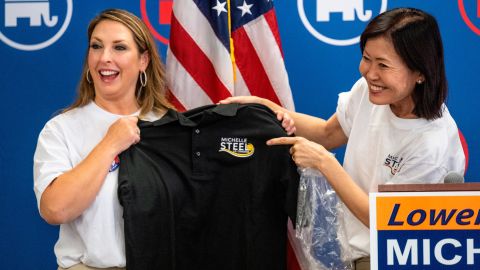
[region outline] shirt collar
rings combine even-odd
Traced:
[[[159,126],[167,124],[176,121],[178,121],[180,125],[184,126],[193,127],[202,124],[202,125],[208,123],[215,121],[220,118],[227,117],[232,117],[236,115],[240,104],[233,103],[235,104],[227,104],[209,105],[203,106],[187,111],[183,113],[170,109],[167,112],[162,118],[153,122],[140,121],[139,125],[140,127],[153,126]]]

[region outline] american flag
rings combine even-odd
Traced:
[[[220,100],[231,96],[252,95],[263,97],[292,110],[294,106],[282,52],[276,17],[272,0],[176,0],[173,4],[173,12],[171,20],[170,41],[166,59],[168,84],[172,95],[172,103],[180,110],[186,110],[204,105],[216,103]]]

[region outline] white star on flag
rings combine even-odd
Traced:
[[[246,0],[244,0],[243,5],[241,6],[237,6],[238,9],[242,10],[242,17],[247,13],[251,15],[252,15],[252,14],[250,10],[250,8],[254,5],[252,4],[248,4],[247,5]]]
[[[250,95],[262,97],[290,110],[294,110],[294,103],[285,66],[276,16],[272,0],[174,0],[169,43],[166,60],[168,83],[170,92],[169,99],[179,111],[184,111],[209,104],[216,104],[221,100],[231,96],[241,96]]]
[[[220,3],[221,2],[217,0],[217,4],[211,9],[215,9],[217,12],[217,16],[221,16],[219,15],[223,12],[226,12],[227,14],[227,10],[225,8],[226,2]]]

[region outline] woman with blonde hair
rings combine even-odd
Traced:
[[[34,188],[40,213],[44,220],[51,224],[60,224],[59,238],[54,248],[59,269],[124,269],[126,264],[124,243],[123,212],[117,197],[117,189],[119,154],[133,144],[139,142],[141,134],[137,124],[138,119],[153,121],[161,118],[167,109],[171,107],[165,96],[166,90],[165,70],[161,61],[153,38],[142,20],[127,11],[116,9],[110,9],[102,12],[90,22],[88,29],[88,47],[77,98],[71,106],[47,122],[39,136],[34,158]]]

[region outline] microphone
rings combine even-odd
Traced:
[[[464,183],[464,176],[459,173],[454,171],[450,171],[443,177],[444,183]]]

